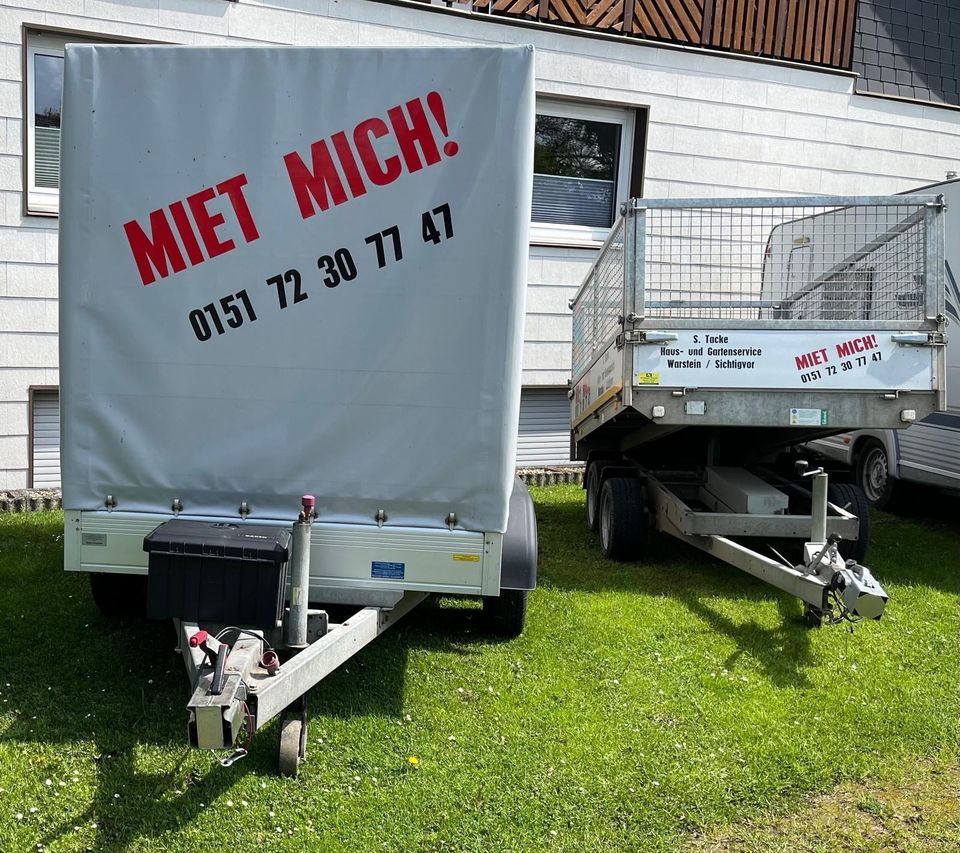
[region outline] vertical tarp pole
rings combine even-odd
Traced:
[[[287,615],[286,630],[286,644],[292,648],[306,648],[310,582],[310,556],[312,523],[315,513],[315,498],[311,495],[304,495],[302,499],[302,510],[293,528],[291,563],[291,581],[290,604]]]

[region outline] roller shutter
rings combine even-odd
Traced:
[[[60,433],[59,400],[57,391],[36,391],[33,395],[32,424],[33,428],[32,461],[32,488],[59,488],[61,484],[60,463]]]
[[[517,456],[517,466],[523,467],[566,464],[570,462],[569,450],[570,446],[569,405],[566,388],[533,389],[527,388],[522,391]]]

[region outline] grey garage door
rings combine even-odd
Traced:
[[[60,465],[60,424],[58,391],[36,391],[33,395],[32,426],[32,488],[59,488],[61,484]]]
[[[566,388],[549,388],[541,389],[525,388],[522,392],[521,399],[517,459],[517,465],[521,467],[566,464],[570,462],[569,403]]]

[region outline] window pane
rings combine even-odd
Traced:
[[[533,201],[533,221],[609,228],[613,223],[621,128],[619,124],[538,114],[536,120]]]
[[[540,174],[611,180],[615,178],[619,148],[620,126],[616,124],[544,115],[536,115],[535,159],[534,172]]]
[[[35,142],[34,182],[37,187],[59,188],[59,157],[60,123],[63,71],[63,58],[59,56],[36,54],[34,68],[34,91],[33,95]]]
[[[35,126],[59,128],[61,107],[63,75],[63,57],[58,56],[35,54],[35,90],[34,94]]]

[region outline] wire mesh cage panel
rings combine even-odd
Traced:
[[[625,280],[625,221],[622,216],[616,223],[588,277],[588,289],[582,291],[573,308],[573,365],[574,375],[578,375],[589,366],[596,354],[613,340],[621,329]]]
[[[644,318],[739,319],[786,319],[820,321],[920,320],[924,316],[925,206],[916,203],[836,206],[798,205],[747,207],[647,207],[642,214],[645,243],[643,287],[638,289],[634,311]]]

